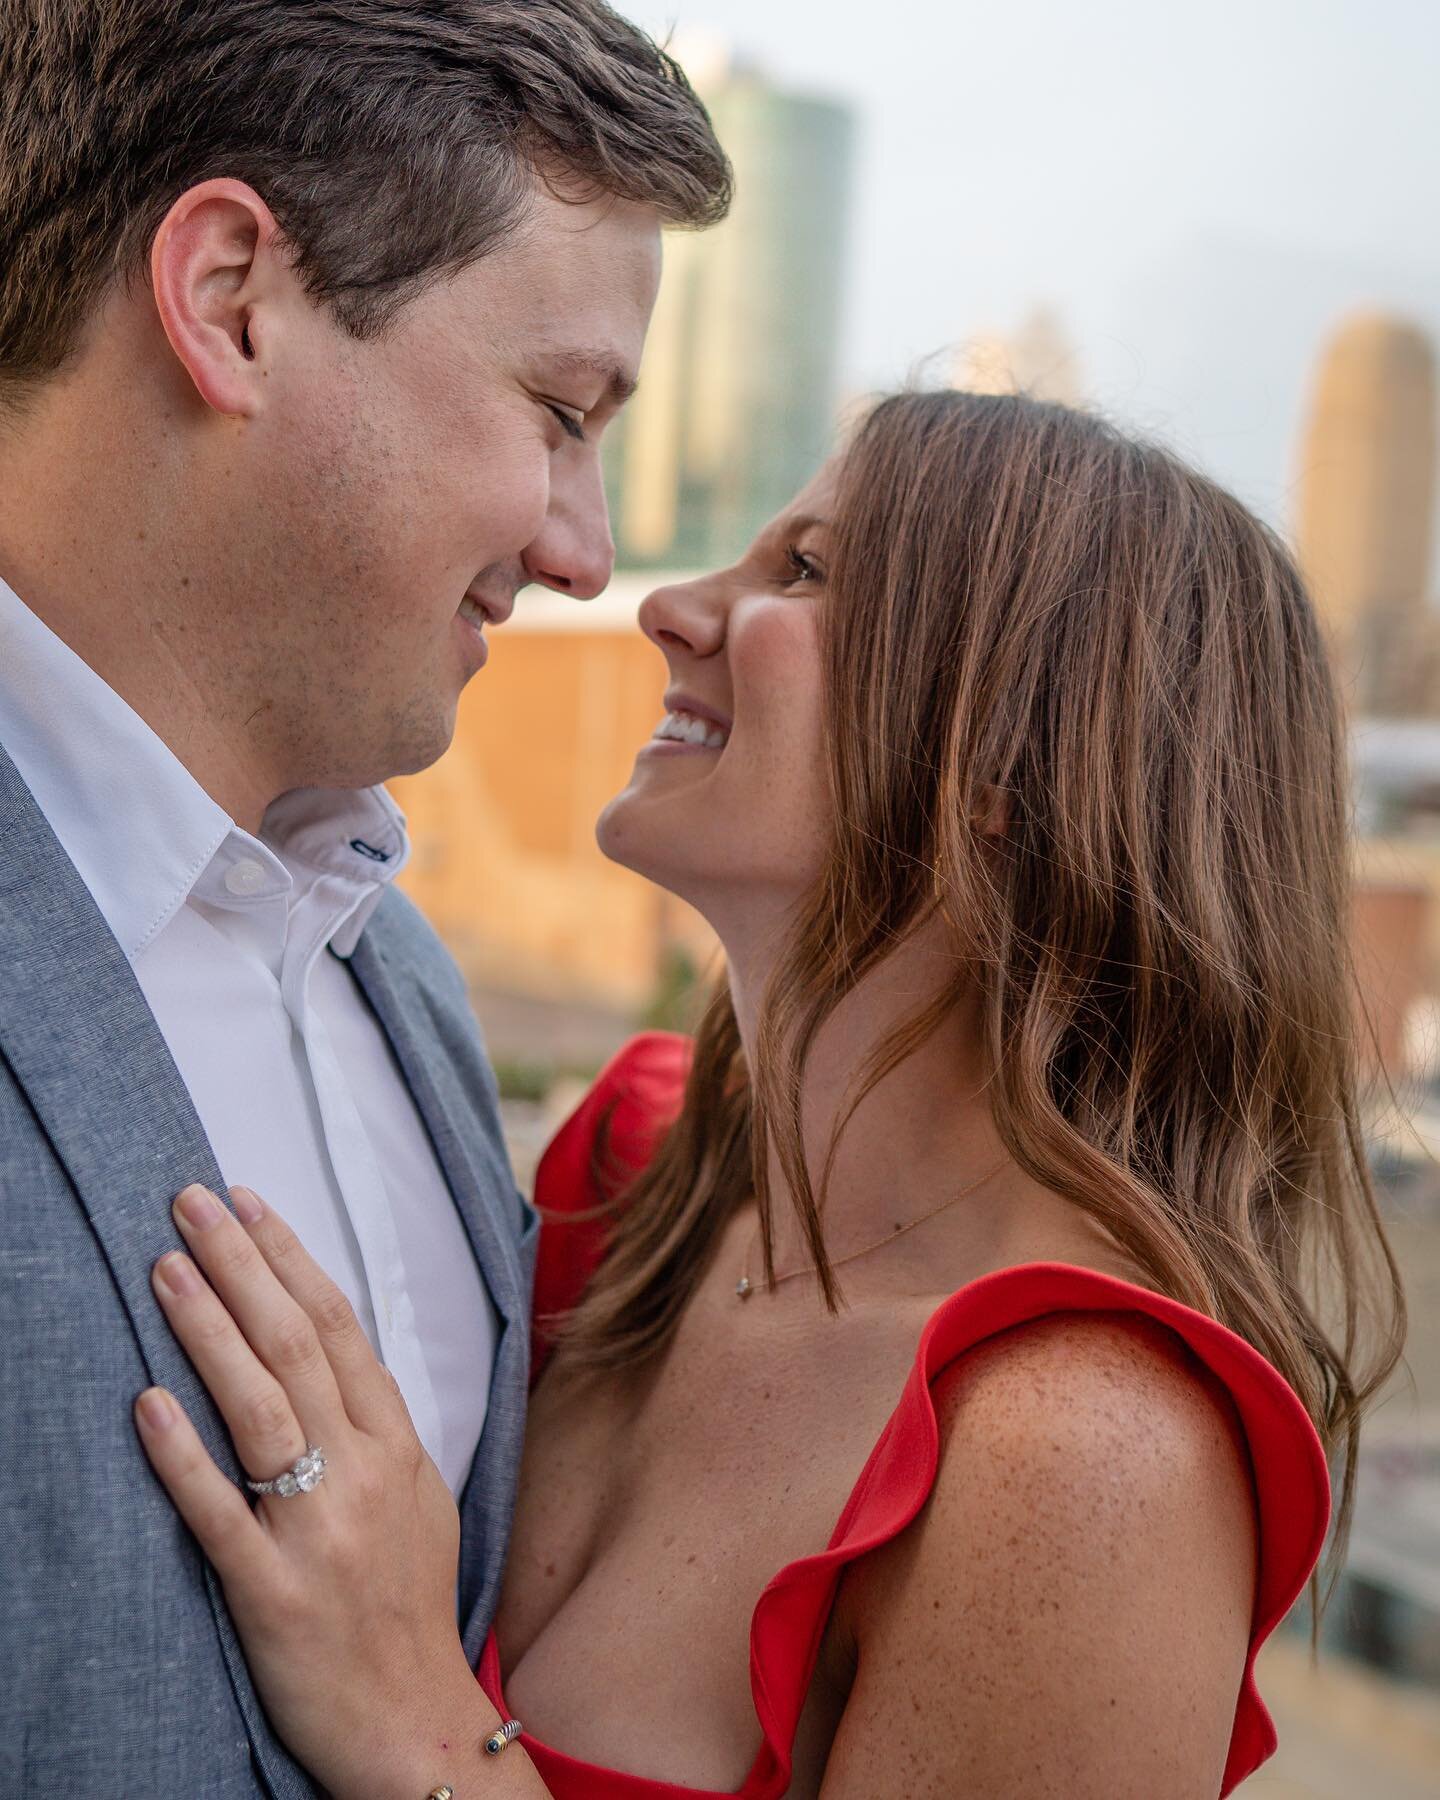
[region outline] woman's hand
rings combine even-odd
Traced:
[[[175,1220],[193,1256],[172,1252],[155,1265],[154,1286],[170,1325],[214,1398],[249,1476],[264,1480],[284,1472],[311,1446],[322,1448],[327,1470],[317,1488],[288,1498],[265,1496],[255,1505],[216,1467],[176,1400],[162,1389],[149,1389],[137,1402],[138,1433],[155,1470],[219,1576],[263,1705],[290,1751],[335,1795],[418,1797],[468,1765],[497,1721],[466,1662],[455,1623],[459,1517],[447,1486],[418,1439],[394,1379],[379,1365],[351,1308],[279,1218],[246,1189],[231,1190],[239,1223],[208,1190],[192,1186],[175,1202]]]

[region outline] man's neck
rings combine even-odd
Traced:
[[[68,452],[65,430],[47,430],[44,422],[27,422],[20,436],[0,439],[0,576],[38,617],[135,711],[207,792],[243,829],[257,832],[268,804],[283,787],[258,751],[256,724],[265,711],[238,672],[232,682],[219,678],[216,641],[207,636],[165,533],[164,516],[151,514],[143,486],[97,485],[90,476],[104,458],[105,446],[88,443],[83,461]],[[135,450],[114,445],[115,467],[123,469]]]
[[[166,623],[146,615],[145,609],[118,596],[103,608],[65,598],[81,592],[61,575],[53,583],[28,576],[23,562],[17,567],[6,546],[0,548],[0,574],[25,604],[120,697],[161,740],[209,796],[243,829],[257,834],[266,809],[279,790],[274,782],[266,782],[245,750],[241,722],[226,719],[223,708],[215,707],[178,648]]]

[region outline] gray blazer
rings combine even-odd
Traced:
[[[217,1582],[150,1473],[132,1426],[132,1400],[146,1384],[162,1383],[178,1395],[222,1468],[239,1475],[222,1423],[168,1329],[149,1288],[151,1264],[177,1243],[168,1203],[186,1182],[221,1183],[213,1152],[125,957],[8,757],[0,750],[0,1549],[0,1794],[63,1793],[81,1800],[299,1800],[315,1791],[272,1734],[254,1695]],[[494,1606],[517,1482],[528,1368],[528,1309],[537,1220],[517,1193],[501,1136],[495,1085],[458,972],[414,907],[389,890],[351,958],[352,971],[386,1032],[429,1131],[501,1322],[486,1425],[463,1496],[459,1615],[467,1651],[477,1661]]]

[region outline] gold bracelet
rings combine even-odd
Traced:
[[[509,1743],[522,1734],[523,1727],[519,1719],[511,1718],[504,1722],[496,1732],[485,1740],[484,1747],[487,1754],[497,1755],[506,1748]]]

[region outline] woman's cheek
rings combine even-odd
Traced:
[[[775,864],[773,872],[803,883],[818,871],[829,828],[829,790],[826,774],[820,662],[813,619],[809,606],[789,601],[774,603],[745,622],[749,629],[731,632],[731,659],[736,701],[736,746],[754,787],[748,798],[752,847],[762,861]]]
[[[822,684],[821,663],[813,604],[807,601],[790,599],[759,599],[739,602],[732,613],[726,638],[737,724],[749,717],[762,722],[803,721],[806,735],[818,737]]]

